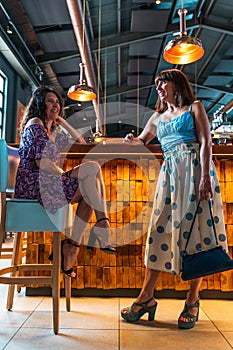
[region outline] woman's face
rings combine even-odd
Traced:
[[[52,120],[56,119],[57,116],[59,116],[60,110],[60,104],[59,100],[56,95],[57,94],[51,93],[53,92],[48,92],[46,95],[45,99],[46,111],[46,117],[48,120],[52,119]]]
[[[170,81],[163,80],[159,80],[157,84],[156,90],[157,90],[160,100],[164,102],[173,102],[174,100],[174,86],[172,82]]]

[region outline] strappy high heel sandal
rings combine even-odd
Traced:
[[[66,244],[71,245],[76,247],[80,247],[81,246],[70,239],[64,239],[66,240],[62,240],[61,245],[61,268],[62,272],[68,276],[69,277],[74,278],[76,277],[76,273],[74,277],[74,272],[73,268],[71,268],[67,270],[65,270],[64,265],[64,257],[63,248],[64,244]],[[48,259],[51,261],[53,261],[53,252],[49,255]]]
[[[151,298],[145,302],[139,303],[141,302],[135,302],[129,307],[125,310],[123,311],[122,309],[121,313],[121,317],[127,321],[132,323],[136,322],[146,313],[148,313],[148,321],[153,321],[154,319],[157,306],[157,302],[154,303],[156,304],[152,306],[148,306],[148,303],[154,299],[153,297]],[[133,311],[133,306],[138,306],[142,308],[138,311],[137,312]]]
[[[179,317],[178,322],[178,327],[182,329],[189,329],[193,328],[198,320],[199,314],[199,308],[200,304],[199,299],[193,304],[189,305],[185,302],[185,304],[184,308]],[[190,313],[189,310],[193,308],[197,308],[197,314],[196,316]],[[181,317],[189,321],[186,321],[180,320]]]
[[[93,251],[94,251],[94,249],[96,241],[98,241],[99,246],[102,251],[109,254],[117,254],[117,252],[115,248],[110,244],[105,244],[105,242],[103,242],[103,238],[98,234],[95,232],[95,228],[97,223],[103,220],[105,220],[109,221],[110,220],[106,217],[99,219],[96,223],[92,228],[90,232],[89,241],[88,239],[87,249]]]

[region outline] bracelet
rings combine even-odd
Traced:
[[[145,144],[145,143],[143,139],[139,138],[138,138],[143,144],[144,146]]]

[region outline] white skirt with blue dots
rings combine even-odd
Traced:
[[[159,175],[151,217],[145,255],[145,266],[150,269],[169,272],[173,274],[177,274],[181,271],[182,259],[182,254],[198,203],[198,191],[201,172],[199,152],[199,144],[182,144],[175,146],[173,150],[164,152],[164,161]],[[216,242],[214,234],[212,222],[210,218],[209,205],[208,201],[202,201],[193,228],[187,251],[190,253],[195,253],[203,250],[207,250],[216,246]],[[222,202],[219,182],[213,161],[210,172],[212,182],[213,194],[212,209],[218,243],[228,250],[225,228]]]

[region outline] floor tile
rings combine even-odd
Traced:
[[[5,326],[1,324],[0,325],[0,348],[1,350],[5,348],[5,346],[11,342],[11,340],[18,331],[18,326],[12,326],[12,324],[9,328],[9,325]]]
[[[65,309],[65,298],[62,298],[60,318],[60,323],[61,327],[69,328],[96,329],[118,329],[118,324],[119,320],[118,313],[118,298],[72,298],[71,303],[71,311],[67,312]],[[35,312],[31,314],[30,319],[29,317],[25,324],[25,327],[51,327],[52,317],[52,311],[44,311],[51,308],[51,298],[45,298]]]
[[[231,332],[222,332],[222,334],[232,347],[233,350],[233,331]]]
[[[5,310],[0,312],[0,327],[6,326],[11,327],[21,327],[26,321],[30,316],[32,312],[33,311],[11,311]]]
[[[30,346],[30,338],[31,340],[31,348],[34,350],[42,349],[71,350],[77,349],[82,350],[94,350],[98,349],[105,350],[118,350],[118,335],[117,331],[104,330],[100,331],[90,330],[62,329],[60,335],[55,335],[51,333],[49,329],[43,328],[34,329],[30,328],[23,328],[19,330],[19,331],[8,345],[3,350],[25,350],[25,346]]]
[[[208,336],[208,332],[195,332],[193,328],[193,330],[189,330],[165,331],[132,331],[122,330],[120,333],[120,350],[133,350],[137,349],[144,350],[172,350],[176,349],[203,350],[228,350],[232,349],[225,339],[216,331],[211,333],[211,337]]]
[[[60,333],[54,336],[52,320],[52,297],[39,297],[25,296],[25,290],[15,294],[13,311],[8,311],[5,307],[8,286],[0,285],[0,350],[24,350],[31,343],[34,350],[43,349],[67,350],[71,349],[96,350],[133,350],[137,349],[144,350],[178,350],[182,349],[197,350],[226,350],[233,349],[233,300],[201,300],[199,319],[195,328],[188,330],[180,330],[177,326],[177,319],[184,306],[184,300],[168,299],[159,299],[154,322],[148,322],[148,315],[144,315],[141,320],[134,324],[128,323],[119,316],[121,308],[131,305],[133,298],[103,298],[77,297],[71,299],[71,312],[66,311],[66,299],[61,297],[60,314]]]
[[[202,300],[202,306],[205,311],[206,315],[210,318],[214,325],[221,331],[229,331],[233,332],[233,300]]]

